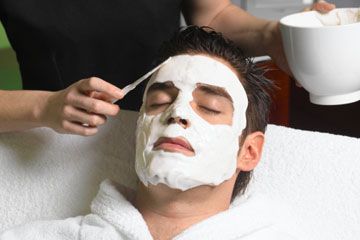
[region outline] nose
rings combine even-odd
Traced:
[[[178,124],[185,129],[187,129],[190,125],[190,124],[189,120],[178,117],[170,117],[167,121],[168,124]]]

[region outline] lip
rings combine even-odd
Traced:
[[[193,156],[195,153],[190,143],[185,139],[180,137],[174,138],[161,137],[155,142],[154,146],[154,150],[158,150],[161,149],[165,151],[174,152],[179,152],[184,154],[188,156]]]

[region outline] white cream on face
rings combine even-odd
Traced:
[[[136,142],[136,173],[144,185],[163,183],[174,189],[186,190],[203,185],[218,185],[231,177],[236,171],[237,156],[239,148],[239,138],[246,125],[246,112],[248,101],[246,93],[236,74],[226,65],[210,57],[199,55],[180,55],[174,57],[154,74],[147,85],[137,125]],[[198,115],[189,104],[193,99],[193,92],[199,83],[224,88],[231,97],[233,102],[232,125],[220,124],[211,124]],[[156,115],[146,115],[145,106],[148,88],[155,82],[162,83],[172,81],[179,91],[175,101],[164,111]],[[154,143],[161,137],[175,138],[181,137],[186,139],[192,146],[195,156],[187,156],[178,152],[169,152],[162,150],[154,150]],[[190,127],[185,129],[177,123],[167,124],[170,117],[185,119],[190,122]]]

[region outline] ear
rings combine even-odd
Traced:
[[[263,133],[258,131],[247,135],[240,149],[240,151],[238,155],[237,166],[237,172],[244,171],[250,171],[254,169],[258,163],[260,161],[264,142],[264,135]]]

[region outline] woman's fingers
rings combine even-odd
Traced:
[[[119,106],[115,104],[109,102],[115,97],[106,92],[99,92],[100,88],[95,86],[92,90],[85,90],[85,87],[92,86],[96,85],[98,83],[87,83],[91,82],[89,78],[88,80],[81,80],[79,85],[69,87],[64,97],[64,106],[69,105],[83,110],[89,112],[101,115],[107,115],[114,116],[118,114],[119,110]],[[115,86],[107,83],[104,85],[108,86],[102,88],[103,90],[110,86],[110,88]],[[101,82],[100,85],[102,85],[102,80],[95,80],[95,82]],[[81,86],[81,84],[85,84]]]
[[[98,92],[94,91],[90,93],[89,92],[88,96],[96,99],[102,100],[107,102],[112,103],[112,102],[117,99],[115,99],[108,94],[103,92]]]
[[[94,91],[99,92],[105,93],[110,96],[110,97],[115,99],[119,99],[123,98],[123,93],[120,89],[113,85],[99,78],[95,77],[91,77],[91,78],[81,80],[79,83],[78,88],[80,92],[86,93]]]
[[[87,126],[96,127],[102,125],[106,122],[106,116],[85,112],[69,105],[64,107],[63,112],[64,119],[73,122],[77,123],[86,124]]]
[[[326,13],[336,8],[335,4],[332,4],[322,0],[318,1],[317,3],[313,4],[312,8],[309,10],[314,10],[319,12],[322,13]]]
[[[110,103],[112,100],[123,98],[123,93],[119,88],[96,77],[92,77],[92,78],[80,80],[67,88],[67,89],[54,93],[45,106],[41,113],[44,124],[58,132],[76,134],[84,136],[88,136],[96,134],[98,130],[97,127],[106,123],[106,116],[116,116],[120,110],[118,105]]]
[[[67,101],[68,99],[67,104],[71,105],[75,107],[83,110],[88,112],[97,114],[104,115],[114,116],[118,114],[119,110],[120,110],[118,105],[114,104],[101,100],[89,97],[80,93],[78,94],[73,94],[72,96],[68,96]]]
[[[58,132],[64,133],[81,135],[82,136],[90,136],[94,135],[98,132],[98,128],[96,127],[83,126],[83,125],[79,123],[75,123],[67,120],[63,120],[62,123],[62,130]]]

